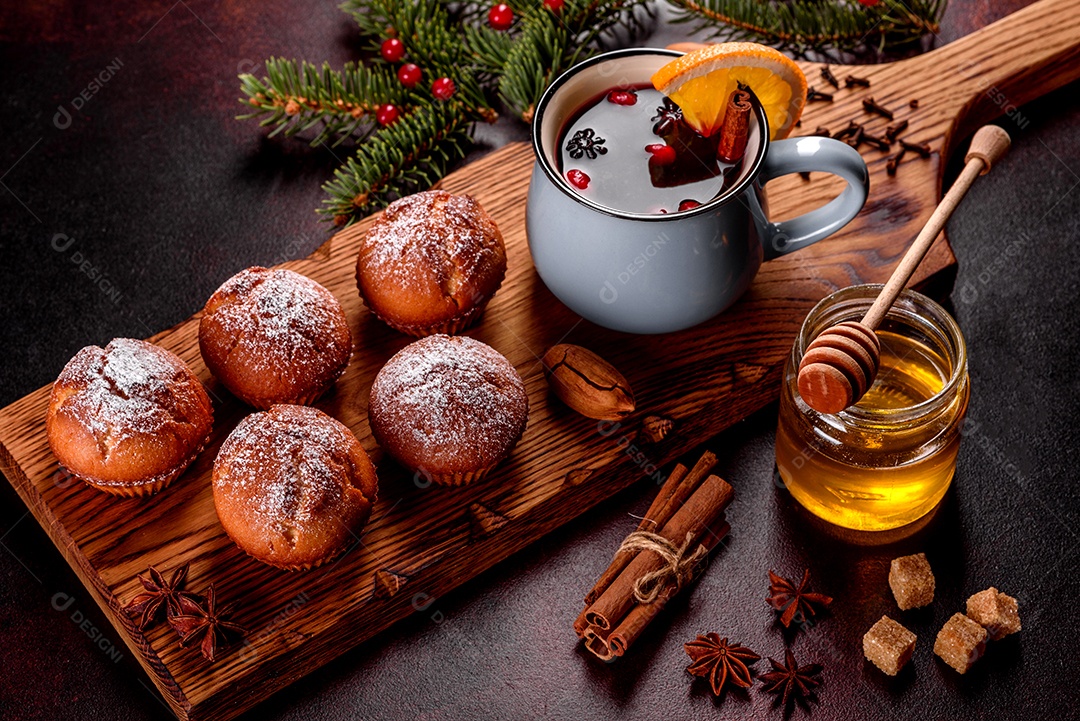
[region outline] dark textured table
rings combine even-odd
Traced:
[[[1066,719],[1080,714],[1074,600],[1079,597],[1080,501],[1076,490],[1080,396],[1076,359],[1080,350],[1080,87],[1073,86],[1021,109],[1022,126],[1004,121],[1014,138],[1014,150],[969,196],[948,227],[961,268],[951,303],[969,342],[973,397],[955,485],[932,522],[914,537],[876,548],[835,538],[809,521],[773,479],[774,405],[709,442],[738,495],[729,513],[733,534],[693,593],[676,600],[627,658],[609,667],[582,653],[570,628],[584,593],[651,498],[652,488],[639,484],[257,707],[246,718],[734,718],[781,714],[761,691],[730,694],[720,706],[686,674],[682,642],[711,629],[779,659],[788,641],[799,659],[823,662],[825,682],[809,712],[821,719],[909,718]],[[294,141],[267,140],[254,124],[236,122],[237,72],[252,71],[270,54],[341,62],[353,56],[351,23],[332,3],[288,0],[257,4],[123,1],[106,8],[76,2],[7,4],[0,11],[4,149],[0,155],[0,338],[8,356],[0,368],[0,406],[50,382],[77,348],[119,336],[145,337],[190,316],[224,279],[240,268],[307,255],[328,236],[312,212],[335,162],[329,151]],[[163,718],[170,713],[83,587],[9,486],[0,485],[0,719]],[[937,573],[938,595],[932,607],[898,617],[920,636],[914,662],[892,681],[862,661],[859,637],[883,612],[898,616],[885,585],[889,558],[925,549]],[[992,584],[1019,598],[1024,632],[995,645],[967,676],[960,677],[931,655],[934,634],[968,595]],[[801,633],[782,633],[765,603],[768,568],[792,575],[811,567],[816,588],[838,597],[831,614]],[[954,39],[1026,3],[952,0],[939,43]],[[507,125],[485,134],[492,146],[523,134],[523,126]],[[652,45],[678,39],[679,28],[661,27]]]

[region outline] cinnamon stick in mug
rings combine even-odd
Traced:
[[[713,523],[730,503],[733,497],[733,488],[718,476],[709,476],[657,534],[679,547],[685,543],[688,535],[692,549],[707,528]],[[587,623],[605,631],[614,628],[626,615],[635,604],[634,585],[639,578],[662,567],[665,561],[656,553],[638,553],[635,557],[587,611],[586,618]]]
[[[750,116],[752,109],[749,93],[743,90],[734,90],[729,98],[723,122],[720,139],[717,150],[717,158],[724,162],[731,163],[741,160],[745,153],[748,137]]]

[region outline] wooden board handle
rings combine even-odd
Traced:
[[[1041,0],[974,33],[928,53],[897,63],[896,67],[913,77],[931,77],[936,79],[932,97],[921,99],[923,105],[927,99],[939,106],[944,113],[959,118],[950,135],[950,143],[965,138],[978,127],[1004,114],[1013,115],[1021,126],[1024,120],[1016,115],[1018,107],[1080,78],[1080,15],[1074,0]]]

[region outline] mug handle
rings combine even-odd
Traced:
[[[848,184],[840,195],[821,207],[791,219],[775,223],[766,220],[763,231],[764,259],[768,260],[806,247],[834,233],[851,221],[864,205],[869,192],[869,176],[867,166],[858,151],[842,141],[823,137],[809,136],[771,142],[757,181],[762,185],[779,176],[799,172],[827,172],[841,177]]]

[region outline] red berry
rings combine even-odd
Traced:
[[[416,64],[410,63],[406,63],[399,68],[397,74],[398,78],[402,85],[410,89],[415,87],[420,81],[422,77],[422,71]]]
[[[588,175],[582,171],[577,169],[572,169],[566,172],[567,180],[575,187],[582,190],[586,189],[590,183],[590,179]]]
[[[879,0],[858,0],[861,4],[867,7],[873,7],[879,4]]]
[[[500,31],[504,31],[510,28],[514,19],[514,15],[512,10],[506,3],[500,3],[491,8],[488,15],[488,21],[490,26],[494,29]]]
[[[610,102],[618,105],[629,106],[636,104],[637,98],[636,92],[632,90],[613,90],[608,93],[607,100]]]
[[[651,144],[645,146],[645,150],[652,155],[654,161],[659,165],[668,165],[675,162],[676,158],[676,152],[673,147],[665,144]]]
[[[376,119],[379,124],[383,126],[387,126],[398,120],[400,114],[398,108],[391,104],[386,104],[379,107],[376,113]]]
[[[697,201],[692,199],[685,199],[680,202],[678,208],[679,211],[683,211],[693,209],[698,207],[702,204]]]
[[[543,5],[551,11],[556,14],[560,13],[564,5],[564,0],[543,0]]]
[[[454,81],[448,77],[441,77],[433,82],[431,89],[434,96],[441,100],[448,100],[456,91],[456,87]]]
[[[405,51],[405,46],[398,38],[390,38],[383,41],[380,47],[380,53],[385,60],[392,63],[400,61],[404,55]]]

